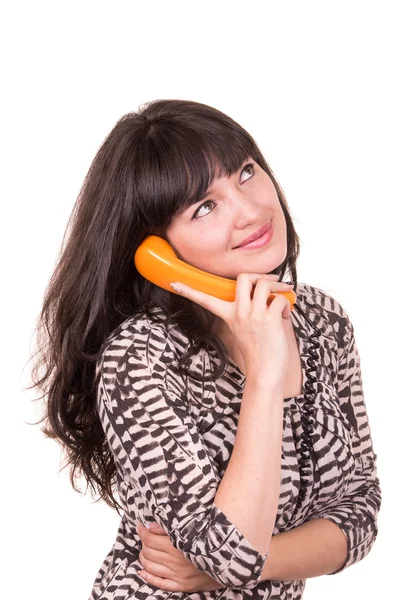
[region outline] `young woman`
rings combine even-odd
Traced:
[[[296,263],[300,246],[283,192],[253,138],[231,118],[207,105],[189,101],[158,100],[122,117],[102,144],[90,168],[70,220],[68,236],[46,294],[38,326],[40,333],[39,359],[34,369],[34,383],[46,395],[45,432],[64,446],[74,489],[78,475],[83,474],[90,490],[122,514],[117,537],[94,580],[91,599],[231,598],[301,599],[307,577],[337,573],[364,558],[375,542],[381,493],[364,399],[359,357],[351,321],[342,306],[325,291],[297,281]],[[167,239],[179,258],[205,271],[236,280],[236,300],[230,303],[185,285],[166,291],[143,278],[134,267],[135,250],[150,233]],[[287,298],[279,293],[268,305],[269,294],[293,289],[298,297],[291,312]],[[288,270],[293,285],[282,281]]]

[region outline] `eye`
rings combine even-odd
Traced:
[[[197,216],[202,207],[209,203],[214,204],[214,202],[210,200],[207,200],[196,210],[192,217],[192,221],[193,220],[197,218],[202,218]],[[243,169],[242,168],[242,173],[248,169],[252,169],[252,175],[249,179],[252,177],[255,172],[255,168],[253,163],[248,163],[250,164],[245,165]]]
[[[247,170],[245,169],[252,169],[252,174],[256,173],[255,172],[254,164],[252,163],[250,163],[246,165],[245,166],[242,171],[243,172]]]
[[[196,219],[198,214],[202,207],[203,207],[207,204],[214,204],[214,202],[210,200],[208,200],[201,204],[201,205],[195,212],[192,218],[192,219]]]

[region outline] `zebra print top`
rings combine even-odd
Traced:
[[[276,581],[260,579],[268,555],[256,550],[243,534],[213,502],[233,449],[245,379],[244,375],[233,361],[229,360],[226,371],[218,380],[200,383],[178,371],[177,360],[187,349],[188,339],[176,324],[168,329],[141,313],[126,320],[107,338],[96,366],[99,378],[97,398],[99,415],[116,464],[119,500],[124,510],[115,543],[106,557],[94,582],[90,600],[164,599],[168,598],[233,599],[260,598],[274,600],[300,600],[307,580]],[[350,319],[340,304],[326,292],[305,283],[297,285],[297,303],[320,331],[317,369],[315,379],[314,421],[308,488],[301,507],[297,502],[300,485],[300,471],[303,394],[284,399],[281,485],[278,510],[273,535],[292,529],[313,518],[330,519],[345,533],[348,546],[347,560],[339,572],[362,559],[369,553],[377,535],[377,516],[381,503],[381,493],[363,393],[359,356]],[[167,533],[172,543],[193,565],[224,585],[224,589],[192,595],[186,592],[169,592],[144,582],[136,573],[143,568],[139,560],[142,543],[135,530],[138,521],[146,525],[156,520]],[[314,332],[299,312],[293,310],[291,316],[298,343],[304,375],[303,387],[307,381],[308,337]],[[215,352],[201,350],[192,357],[189,372],[208,375],[220,362]]]

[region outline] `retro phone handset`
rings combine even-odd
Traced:
[[[199,269],[179,259],[168,241],[158,236],[152,235],[146,237],[136,251],[134,258],[135,265],[139,273],[148,280],[171,293],[175,293],[170,286],[170,282],[180,282],[200,291],[230,302],[235,301],[236,281],[213,274]],[[290,301],[291,312],[296,301],[296,293],[292,290],[284,292],[276,292],[283,295]],[[267,303],[269,305],[277,294],[270,293]]]
[[[176,293],[170,287],[170,283],[179,281],[193,288],[227,301],[235,301],[236,281],[218,276],[201,270],[190,265],[179,259],[169,243],[159,236],[151,235],[146,237],[135,253],[134,258],[135,266],[140,274],[153,283],[172,293]],[[299,463],[301,481],[300,488],[295,510],[300,509],[311,484],[311,478],[312,446],[310,440],[313,428],[315,393],[313,383],[316,379],[317,366],[319,362],[318,349],[320,345],[317,339],[321,334],[319,330],[296,302],[296,293],[292,290],[285,292],[276,292],[289,298],[291,311],[294,307],[305,319],[315,331],[308,338],[308,343],[312,343],[308,350],[309,355],[306,360],[309,366],[306,370],[307,375],[303,391],[302,416],[302,438],[300,450],[301,457]],[[267,304],[271,303],[277,293],[270,293]]]

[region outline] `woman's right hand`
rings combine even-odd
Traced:
[[[283,319],[290,319],[290,302],[283,294],[277,294],[269,306],[266,305],[270,292],[290,291],[293,286],[274,280],[274,275],[246,273],[242,273],[237,276],[236,287],[236,296],[234,302],[225,301],[197,290],[187,285],[176,282],[182,290],[181,295],[195,302],[207,310],[212,312],[226,323],[234,336],[246,366],[247,376],[251,373],[256,376],[260,373],[270,385],[279,386],[284,384],[289,359],[288,346]]]

